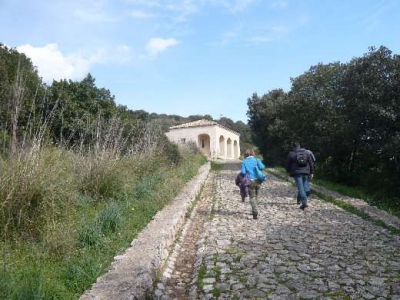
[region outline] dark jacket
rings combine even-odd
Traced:
[[[286,171],[292,176],[299,174],[313,174],[314,170],[314,167],[312,159],[310,155],[306,149],[299,147],[297,147],[290,151],[287,157],[286,166]],[[297,161],[297,157],[296,153],[301,151],[305,151],[307,154],[307,165],[303,167],[298,166]]]
[[[235,184],[241,188],[243,187],[250,186],[251,182],[249,178],[245,175],[240,172],[239,172],[236,177],[235,180]]]
[[[248,187],[250,186],[251,182],[248,176],[243,174],[240,172],[239,172],[236,177],[235,180],[235,185],[239,187],[242,198],[244,198],[248,196]]]

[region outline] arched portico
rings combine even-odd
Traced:
[[[170,141],[180,144],[191,142],[194,142],[203,154],[207,156],[211,159],[236,159],[240,157],[239,134],[232,130],[220,125],[214,121],[207,120],[203,119],[192,122],[170,127],[170,131],[166,133]]]
[[[205,155],[209,157],[211,157],[210,144],[210,136],[207,134],[202,134],[198,135],[198,144],[201,152]]]

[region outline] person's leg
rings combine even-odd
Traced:
[[[250,204],[252,209],[253,219],[257,219],[258,212],[257,209],[257,195],[258,191],[257,189],[257,185],[256,181],[252,181],[250,186],[249,188],[249,192]]]
[[[304,176],[301,174],[299,174],[294,177],[298,191],[298,197],[299,197],[302,204],[301,204],[300,208],[304,209],[303,208],[307,205],[307,197],[304,188],[304,184],[303,180]]]
[[[311,182],[309,182],[309,178],[308,175],[306,180],[304,180],[304,188],[307,198],[310,195],[311,191],[309,183]]]
[[[306,196],[307,198],[310,195],[310,180],[309,175],[303,175],[303,184]],[[307,201],[309,199],[306,199],[306,200]]]
[[[247,187],[245,185],[241,184],[239,185],[240,189],[240,192],[242,200],[243,203],[245,200],[246,195],[246,191]]]

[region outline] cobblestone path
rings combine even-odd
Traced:
[[[201,242],[196,260],[200,264],[194,269],[193,256],[189,265],[194,273],[183,276],[190,279],[184,287],[186,292],[175,296],[167,293],[168,284],[159,286],[156,298],[163,299],[400,299],[400,237],[390,233],[385,229],[343,210],[332,204],[318,199],[314,196],[310,197],[309,206],[304,212],[299,209],[294,198],[296,188],[290,183],[271,176],[263,185],[259,197],[259,220],[253,220],[248,199],[242,204],[238,189],[233,183],[238,167],[211,174],[213,185],[213,198],[206,206],[210,208],[212,204],[211,218],[204,219],[203,235],[197,235]],[[185,253],[177,251],[174,258],[185,257]],[[203,212],[211,210],[203,207]],[[189,231],[185,237],[190,238]]]

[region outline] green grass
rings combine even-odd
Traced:
[[[207,268],[205,262],[202,262],[202,263],[198,271],[198,273],[197,282],[196,282],[199,289],[202,289],[204,286],[203,280],[206,278],[207,272]]]
[[[222,170],[223,166],[223,164],[212,161],[211,162],[211,169],[212,171],[216,171],[217,172]]]
[[[27,195],[39,182],[41,191],[37,199],[37,206],[42,214],[35,217],[28,205],[21,206],[29,218],[26,224],[16,222],[7,227],[7,233],[2,226],[2,239],[0,243],[0,299],[76,299],[107,270],[115,255],[123,253],[140,231],[144,228],[157,212],[173,199],[190,179],[197,174],[199,167],[207,161],[204,157],[182,149],[182,162],[178,165],[170,164],[162,157],[156,156],[124,158],[112,161],[108,160],[104,161],[105,166],[100,166],[101,161],[96,161],[96,168],[88,168],[90,162],[86,161],[81,170],[79,166],[81,157],[57,160],[67,154],[52,152],[51,159],[39,161],[37,173],[25,174],[22,180],[27,184],[21,185],[16,179],[14,186],[10,187],[8,195],[17,187]],[[6,222],[17,211],[15,206],[14,210],[3,211],[0,220]],[[4,191],[0,198],[0,203],[6,203],[7,195]],[[21,163],[21,171],[12,176],[22,176],[24,168]],[[23,194],[15,192],[14,196]]]

